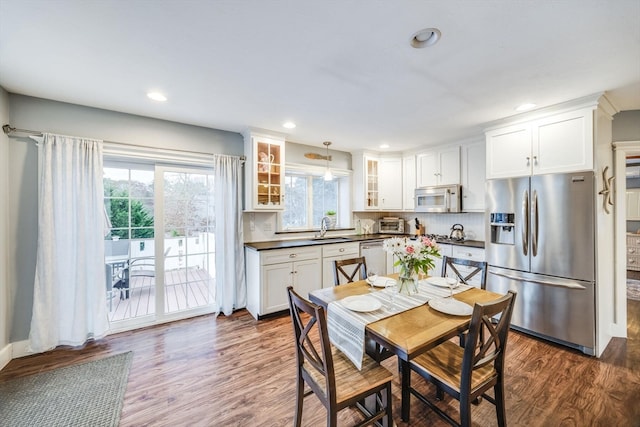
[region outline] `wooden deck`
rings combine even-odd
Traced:
[[[215,296],[214,280],[205,269],[196,268],[165,271],[165,299],[166,313],[176,312],[208,305],[213,301]],[[146,276],[134,276],[130,278],[129,298],[124,298],[126,292],[114,289],[112,295],[107,297],[107,308],[109,312],[109,320],[113,322],[155,314],[155,278]]]

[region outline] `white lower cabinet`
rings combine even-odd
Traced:
[[[257,319],[265,315],[289,309],[286,290],[287,286],[293,286],[294,290],[307,299],[310,291],[322,288],[321,250],[319,246],[284,249],[257,251],[249,248],[245,249],[247,292],[247,310]]]
[[[360,257],[359,256],[359,245],[358,241],[353,243],[328,244],[322,246],[322,288],[334,287],[334,261]]]

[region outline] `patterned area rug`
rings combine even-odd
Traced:
[[[638,280],[628,279],[627,282],[627,299],[636,300],[640,301],[640,281]]]
[[[133,352],[128,352],[98,360],[45,372],[0,383],[0,423],[3,427],[32,426],[45,426],[50,427],[71,426],[112,427],[118,426]]]

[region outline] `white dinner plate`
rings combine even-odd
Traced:
[[[429,300],[428,305],[438,311],[448,314],[462,316],[470,316],[473,312],[473,307],[463,302],[456,300],[452,298],[436,298]]]
[[[348,309],[354,311],[363,312],[367,312],[374,311],[380,309],[382,305],[380,301],[370,296],[362,295],[356,295],[347,297],[341,300],[342,304]]]
[[[447,288],[448,287],[446,279],[448,279],[445,277],[428,277],[426,280],[427,283],[437,286]]]
[[[388,277],[380,276],[372,276],[372,278],[366,278],[365,281],[369,284],[375,286],[373,287],[378,287],[382,288],[386,287],[387,283],[391,281],[395,281],[395,280]]]

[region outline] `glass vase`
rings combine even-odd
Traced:
[[[410,271],[401,270],[399,276],[398,293],[406,295],[414,295],[418,293],[417,276],[414,272]]]

